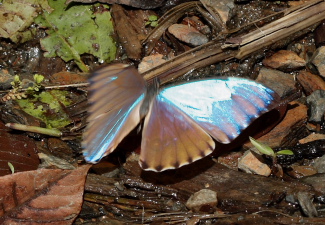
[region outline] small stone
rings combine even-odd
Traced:
[[[0,70],[0,90],[6,90],[11,88],[12,87],[11,82],[14,81],[14,77],[13,76],[9,74],[7,70]]]
[[[296,85],[293,76],[290,74],[284,73],[280,71],[274,70],[273,69],[261,68],[259,72],[259,74],[256,80],[256,81],[261,83],[272,89],[282,97],[284,96],[288,96],[295,92],[296,92]]]
[[[323,156],[316,159],[315,160],[313,164],[313,165],[316,169],[318,172],[319,173],[325,173],[325,155],[323,155]]]
[[[325,108],[325,90],[317,90],[307,97],[307,103],[309,106],[310,113],[309,120],[311,122],[318,123],[322,122],[324,118]]]
[[[313,197],[309,193],[305,192],[298,192],[297,196],[299,204],[302,210],[306,216],[311,217],[317,217],[318,215],[317,211],[312,201]]]
[[[306,176],[310,176],[316,174],[317,172],[316,168],[315,168],[312,166],[297,166],[293,165],[292,167],[291,165],[292,170],[287,172],[289,175],[295,178],[301,178]]]
[[[295,52],[286,50],[280,50],[272,55],[272,56],[263,60],[263,65],[272,68],[277,69],[283,71],[291,71],[305,66],[306,65],[306,61],[297,55]]]
[[[168,29],[168,31],[172,34],[178,39],[193,46],[199,46],[204,44],[208,42],[208,38],[193,27],[188,25],[180,24],[172,24]]]
[[[219,163],[229,168],[234,170],[238,170],[238,159],[243,156],[243,153],[241,152],[232,152],[219,156],[217,160],[218,162]]]
[[[316,66],[319,73],[322,77],[325,77],[325,46],[321,46],[323,47],[320,47],[316,50],[311,59],[311,62]]]
[[[319,76],[311,73],[307,71],[300,71],[298,75],[296,77],[299,83],[300,83],[304,90],[307,95],[307,96],[317,90],[325,90],[325,81]]]
[[[155,54],[143,58],[138,67],[138,71],[141,73],[143,73],[151,69],[152,68],[157,66],[167,61],[164,58],[163,60],[164,55],[160,54]]]
[[[238,168],[248,173],[256,174],[264,176],[268,176],[271,174],[271,170],[268,166],[268,165],[264,163],[262,157],[259,155],[255,153],[255,154],[250,151],[246,151],[244,155],[239,160],[238,164]]]
[[[194,212],[206,212],[211,213],[215,212],[218,201],[217,200],[217,193],[214,191],[207,189],[203,189],[197,192],[192,195],[191,196],[186,203],[186,207],[190,209]]]

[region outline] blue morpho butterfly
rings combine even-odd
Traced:
[[[280,100],[279,96],[272,90],[262,85],[250,80],[239,78],[221,78],[199,80],[163,88],[154,95],[148,103],[147,99],[148,93],[145,81],[134,67],[121,64],[114,64],[95,71],[90,79],[90,93],[89,98],[90,104],[88,125],[84,134],[83,144],[85,161],[92,163],[96,163],[102,158],[112,152],[127,134],[135,128],[146,114],[143,128],[140,159],[139,164],[144,170],[161,171],[180,167],[200,159],[212,153],[215,147],[214,139],[219,142],[226,144],[232,141],[258,117],[276,107]]]

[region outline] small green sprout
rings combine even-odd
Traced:
[[[258,141],[251,137],[249,137],[249,138],[251,142],[256,148],[261,153],[272,157],[272,168],[271,166],[272,174],[273,174],[278,177],[283,177],[283,170],[281,165],[277,163],[277,156],[280,155],[293,155],[294,153],[290,150],[283,150],[276,152],[270,147]]]
[[[32,87],[28,87],[27,90],[29,92],[38,92],[40,90],[41,86],[41,82],[44,80],[44,76],[42,75],[36,74],[32,77],[34,78],[34,83],[35,83]]]
[[[149,25],[152,27],[157,27],[158,25],[158,17],[155,15],[150,15],[148,18],[148,20],[145,24],[146,26]]]
[[[13,175],[15,171],[13,164],[9,162],[8,161],[8,165],[12,173]]]
[[[293,155],[294,153],[290,150],[283,150],[276,152],[270,147],[258,141],[251,137],[249,137],[249,138],[251,142],[257,149],[257,150],[263,154],[271,156],[272,158],[276,158],[277,155]]]
[[[22,82],[21,83],[20,78],[17,74],[16,76],[15,74],[14,79],[10,84],[11,84],[13,89],[17,90],[22,88],[21,84]]]

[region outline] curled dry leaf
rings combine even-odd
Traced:
[[[71,224],[80,211],[83,199],[84,182],[90,165],[82,166],[75,170],[47,169],[41,169],[34,171],[23,172],[5,176],[0,178],[1,189],[0,190],[0,224]]]

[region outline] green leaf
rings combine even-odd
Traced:
[[[39,84],[44,80],[44,76],[37,74],[34,75],[34,80],[36,84]]]
[[[151,27],[157,27],[158,26],[158,22],[156,21],[152,21],[154,22],[151,22],[150,26],[151,24]]]
[[[249,138],[251,142],[257,149],[259,151],[263,154],[268,155],[274,157],[275,157],[275,153],[274,153],[273,149],[266,145],[265,145],[251,137],[249,137]]]
[[[66,0],[48,0],[50,5],[55,10],[51,13],[46,12],[37,18],[36,22],[41,26],[48,28],[47,31],[48,36],[41,40],[42,48],[46,51],[45,56],[48,57],[60,56],[64,61],[74,60],[81,70],[88,73],[88,69],[80,57],[81,55],[87,53],[96,56],[100,62],[109,62],[115,58],[116,46],[114,41],[111,35],[113,34],[113,26],[111,16],[107,6],[100,4],[91,5],[87,4],[81,4],[68,7],[64,4]]]
[[[294,155],[293,151],[289,150],[283,150],[276,152],[276,155]]]
[[[5,0],[0,6],[0,37],[9,38],[14,42],[18,43],[19,42],[21,43],[31,39],[36,29],[34,28],[30,28],[30,26],[38,15],[43,10],[50,12],[52,11],[51,7],[48,4],[47,0]]]
[[[148,18],[149,21],[155,21],[159,18],[155,15],[150,15]]]

